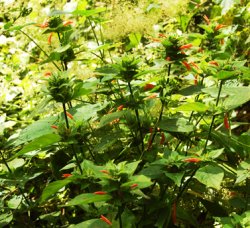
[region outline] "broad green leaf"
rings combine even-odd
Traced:
[[[113,198],[112,197],[112,196],[108,194],[100,195],[99,195],[92,193],[84,193],[86,194],[81,194],[77,196],[68,202],[65,206],[73,206],[83,204],[87,204],[97,202],[107,201]]]
[[[225,80],[230,79],[238,74],[238,72],[234,71],[228,71],[222,70],[220,71],[214,75],[217,79],[221,80]]]
[[[100,219],[90,219],[92,220],[88,220],[74,225],[70,225],[69,228],[109,228],[110,226]]]
[[[202,167],[196,172],[195,176],[198,181],[202,183],[208,187],[212,187],[219,190],[220,189],[220,185],[223,179],[224,175],[224,171],[220,167],[212,165],[207,165],[203,167]]]
[[[108,50],[112,48],[121,46],[122,44],[120,41],[119,43],[111,44],[106,44],[98,46],[95,50],[94,48],[95,51],[104,50]]]
[[[59,135],[55,134],[47,134],[42,136],[41,136],[35,139],[29,143],[24,146],[22,150],[21,150],[12,157],[9,159],[13,159],[24,154],[32,151],[41,149],[48,146],[53,145],[53,144],[58,142],[62,139],[61,138]]]
[[[184,96],[189,96],[194,94],[201,93],[203,88],[204,88],[203,86],[199,85],[191,85],[193,86],[189,86],[185,88],[178,91],[178,94],[180,94]]]
[[[237,178],[235,184],[237,184],[242,182],[246,180],[246,179],[250,179],[250,159],[247,159],[249,160],[243,161],[241,162],[237,170]]]
[[[210,151],[207,152],[206,157],[214,159],[218,157],[223,153],[225,148],[223,148],[219,149]]]
[[[208,33],[214,33],[214,30],[211,28],[212,27],[207,25],[201,24],[199,25],[198,26],[203,29]]]
[[[204,112],[208,110],[208,108],[205,104],[198,102],[194,102],[192,103],[188,103],[181,105],[174,109],[177,111],[191,111],[200,112]]]
[[[72,47],[70,46],[72,45],[68,44],[67,45],[60,47],[54,50],[54,52],[61,53],[62,53],[66,51]]]
[[[51,128],[51,125],[55,124],[57,117],[50,117],[40,120],[37,121],[30,125],[20,132],[20,133],[16,139],[10,138],[8,139],[9,143],[8,144],[10,145],[17,146],[21,144],[25,143],[41,136],[49,134],[51,134],[55,131]]]
[[[97,9],[89,10],[76,10],[72,12],[73,15],[86,16],[86,17],[90,16],[103,12],[107,10],[106,8],[95,8]]]
[[[8,208],[13,209],[17,209],[21,204],[22,200],[22,196],[20,195],[16,196],[12,196],[14,197],[10,199],[7,204],[8,206]]]
[[[152,185],[153,184],[150,179],[150,178],[147,177],[143,175],[135,175],[137,176],[132,176],[130,179],[130,181],[125,183],[120,186],[126,188],[127,188],[134,184],[137,184],[138,185],[137,188],[142,189],[142,188],[146,188]]]
[[[13,160],[8,162],[8,165],[10,169],[16,169],[24,165],[25,164],[25,160],[21,158],[17,158]],[[5,165],[4,163],[0,163],[0,171],[1,169],[7,172],[8,170],[8,169]]]
[[[126,110],[122,111],[119,111],[105,115],[101,118],[99,126],[100,128],[110,123],[115,120],[120,118],[124,116],[127,112]]]
[[[138,166],[138,164],[142,161],[138,160],[140,161],[130,162],[132,163],[127,163],[125,166],[126,171],[128,174],[133,175]]]
[[[159,126],[161,129],[171,132],[189,132],[193,131],[193,125],[189,124],[187,119],[182,118],[164,118],[162,119],[164,120],[160,121]]]
[[[181,183],[184,173],[185,172],[176,173],[172,173],[164,172],[165,175],[169,178],[174,181],[175,184],[179,187],[180,187]]]
[[[39,200],[39,203],[42,203],[51,197],[56,193],[62,188],[71,182],[76,178],[73,177],[69,177],[63,180],[60,180],[52,182],[47,186],[45,188],[43,191],[41,196]]]
[[[129,33],[129,37],[128,35],[130,41],[128,45],[126,47],[126,51],[127,51],[139,45],[140,41],[142,37],[143,36],[139,33],[131,33],[130,35]]]
[[[13,215],[10,211],[9,213],[1,213],[0,216],[0,227],[4,227],[9,224],[12,220],[13,219]]]

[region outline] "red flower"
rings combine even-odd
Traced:
[[[217,66],[219,66],[218,62],[214,61],[210,61],[209,64]]]
[[[109,219],[102,215],[101,215],[100,219],[104,221],[106,223],[111,226],[112,224],[112,223]]]
[[[139,184],[134,183],[136,184],[133,184],[129,187],[132,189],[136,188],[138,185]]]
[[[53,33],[50,33],[48,39],[48,44],[51,45],[51,44]]]
[[[171,61],[171,57],[168,56],[164,59],[167,61]]]
[[[72,176],[72,174],[62,174],[62,175],[63,178],[67,178]]]
[[[44,76],[49,77],[47,76],[51,76],[52,73],[50,72],[46,72],[45,71]]]
[[[124,106],[125,105],[121,105],[116,109],[120,111],[123,110]]]
[[[51,128],[56,129],[58,129],[58,127],[54,125],[51,125]]]
[[[110,173],[106,170],[100,170],[100,172],[107,174],[108,174]]]
[[[160,145],[163,145],[165,141],[165,135],[162,131],[161,136]]]
[[[210,22],[209,18],[205,15],[203,17],[207,24],[208,24],[209,26]]]
[[[215,27],[215,31],[217,31],[222,28],[226,27],[226,25],[219,24]]]
[[[101,191],[96,191],[98,192],[94,192],[94,194],[99,195],[103,195],[107,194],[107,192]]]
[[[166,38],[166,35],[160,33],[158,36],[164,38]]]
[[[157,38],[152,38],[150,39],[154,42],[161,42],[161,40]]]
[[[192,70],[191,69],[191,66],[185,61],[182,62],[184,66],[185,66],[188,71]]]
[[[48,27],[49,25],[48,21],[45,21],[41,24],[36,24],[37,27],[44,28]]]
[[[182,45],[180,48],[179,46],[179,50],[188,49],[192,47],[193,46],[190,42],[190,44]]]
[[[197,64],[193,62],[189,63],[196,68],[198,71],[199,68]]]
[[[144,99],[144,100],[153,99],[157,97],[157,94],[153,94],[149,96],[145,98]]]
[[[73,120],[74,119],[72,115],[68,112],[66,112],[66,114],[69,118]]]
[[[177,223],[176,210],[176,202],[174,202],[172,206],[172,221],[175,226]]]
[[[201,161],[201,159],[197,158],[188,158],[184,160],[184,162],[195,163],[197,163]]]
[[[224,43],[224,39],[221,39],[220,42],[221,45],[225,44]]]
[[[198,83],[198,75],[195,75],[194,81],[194,85],[197,85]]]
[[[230,128],[230,126],[227,113],[224,115],[224,127],[229,130]]]
[[[67,26],[73,24],[73,21],[72,21],[68,20],[70,21],[65,21],[63,22],[63,26]]]
[[[154,88],[156,86],[153,84],[149,84],[151,83],[147,84],[144,86],[144,91],[150,90]]]

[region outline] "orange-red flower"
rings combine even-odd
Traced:
[[[153,84],[149,84],[151,83],[147,84],[144,86],[144,91],[150,90],[154,88],[156,86]]]
[[[66,112],[66,114],[70,119],[74,119],[74,117],[68,112]]]
[[[171,61],[171,57],[168,56],[164,59],[167,61]]]
[[[51,44],[53,33],[50,33],[48,39],[48,44],[51,45]]]
[[[166,38],[166,35],[165,35],[161,33],[157,36],[164,38]]]
[[[121,105],[116,109],[119,111],[123,110],[124,106],[125,105]]]
[[[188,71],[192,70],[191,69],[191,66],[185,61],[182,62],[184,66],[185,66]]]
[[[69,21],[64,21],[63,24],[63,26],[67,26],[73,24],[73,21],[67,20]]]
[[[52,73],[50,72],[46,72],[45,71],[44,76],[49,77],[47,76],[51,76]]]
[[[100,170],[100,172],[107,174],[108,174],[110,173],[106,170]]]
[[[102,215],[101,215],[100,219],[104,221],[106,223],[111,226],[112,224],[112,223],[109,219]]]
[[[179,46],[179,50],[188,49],[192,47],[193,46],[190,42],[190,44],[182,45],[180,48]]]
[[[97,191],[95,192],[94,193],[94,194],[99,195],[104,195],[108,193],[104,191]]]
[[[194,85],[197,85],[198,83],[198,75],[195,75],[194,78]]]
[[[134,183],[136,184],[133,184],[129,187],[132,189],[136,188],[138,185],[139,184]]]
[[[56,129],[57,129],[59,128],[55,125],[51,125],[51,128]]]
[[[203,17],[207,24],[208,24],[209,26],[210,22],[209,18],[205,15]]]
[[[193,62],[190,62],[190,64],[198,70],[199,68],[197,64]]]
[[[210,61],[209,64],[217,66],[219,66],[218,62],[214,61]]]
[[[227,113],[224,115],[224,127],[229,130],[230,128],[230,126]]]
[[[215,31],[217,31],[222,28],[226,27],[226,25],[219,24],[215,27]]]
[[[145,98],[144,99],[144,100],[153,99],[157,97],[157,94],[153,94],[149,96]]]
[[[67,178],[72,176],[72,174],[62,174],[62,175],[63,178]]]
[[[48,21],[45,21],[41,24],[36,24],[37,27],[44,28],[48,27],[49,25]]]
[[[184,160],[184,162],[195,163],[197,163],[201,161],[201,159],[197,158],[188,158]]]

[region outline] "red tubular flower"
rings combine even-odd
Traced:
[[[198,70],[199,68],[197,64],[193,62],[189,63]]]
[[[160,145],[163,145],[165,141],[165,135],[162,131],[161,136]]]
[[[107,174],[108,174],[110,173],[106,170],[100,170],[100,172]]]
[[[51,125],[51,128],[56,129],[57,129],[59,128],[55,125]]]
[[[66,114],[69,118],[73,120],[74,119],[72,115],[68,112],[66,112]]]
[[[99,195],[103,195],[107,194],[107,192],[101,191],[96,191],[98,192],[94,192],[94,194]]]
[[[134,183],[136,184],[133,184],[129,187],[132,189],[136,188],[138,185],[139,184]]]
[[[46,21],[41,24],[36,24],[36,26],[41,28],[45,28],[49,26],[49,23]]]
[[[67,26],[73,24],[73,21],[72,21],[68,20],[70,21],[65,21],[63,22],[63,26]]]
[[[62,174],[62,175],[63,178],[67,178],[72,176],[72,174]]]
[[[167,61],[171,61],[171,57],[168,56],[164,59]]]
[[[147,84],[144,86],[144,91],[150,90],[154,88],[156,86],[153,84],[149,84],[151,83]]]
[[[172,221],[175,226],[177,223],[176,210],[176,202],[174,202],[172,206]]]
[[[123,110],[124,106],[125,105],[121,105],[116,109],[119,111]]]
[[[153,99],[157,97],[157,94],[153,94],[149,96],[145,98],[144,99],[144,100]]]
[[[157,38],[152,38],[150,39],[154,42],[161,42],[161,40]]]
[[[197,158],[188,158],[184,160],[184,162],[195,163],[197,163],[201,161],[201,159]]]
[[[100,219],[104,221],[106,223],[111,226],[112,224],[112,223],[109,219],[102,215],[101,215]]]
[[[50,33],[48,39],[48,44],[51,45],[51,44],[53,33]]]
[[[191,66],[185,61],[182,62],[184,66],[185,66],[188,71],[192,70],[191,69]]]
[[[226,25],[219,24],[215,27],[215,31],[217,31],[222,28],[226,27]]]
[[[194,85],[197,85],[198,83],[198,75],[195,75],[194,81]]]
[[[182,45],[180,48],[179,46],[179,50],[188,49],[192,47],[193,46],[190,42],[190,44]]]
[[[45,71],[44,76],[48,77],[51,76],[52,73],[50,72],[46,72]]]
[[[226,113],[224,116],[224,126],[228,131],[230,128],[230,126],[228,118],[228,114]]]
[[[203,17],[207,24],[208,24],[209,26],[210,22],[209,18],[205,15]]]
[[[162,38],[166,38],[166,35],[165,35],[161,33],[158,35],[158,36]]]
[[[219,66],[218,62],[214,61],[210,61],[209,64],[217,66]]]

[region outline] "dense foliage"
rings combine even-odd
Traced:
[[[132,227],[250,227],[250,133],[249,129],[250,73],[249,67],[250,19],[250,4],[243,0],[218,0],[166,1],[162,0],[112,1],[40,1],[6,1],[0,2],[2,10],[0,17],[1,25],[0,84],[1,88],[0,107],[1,140],[0,149],[0,227]]]

